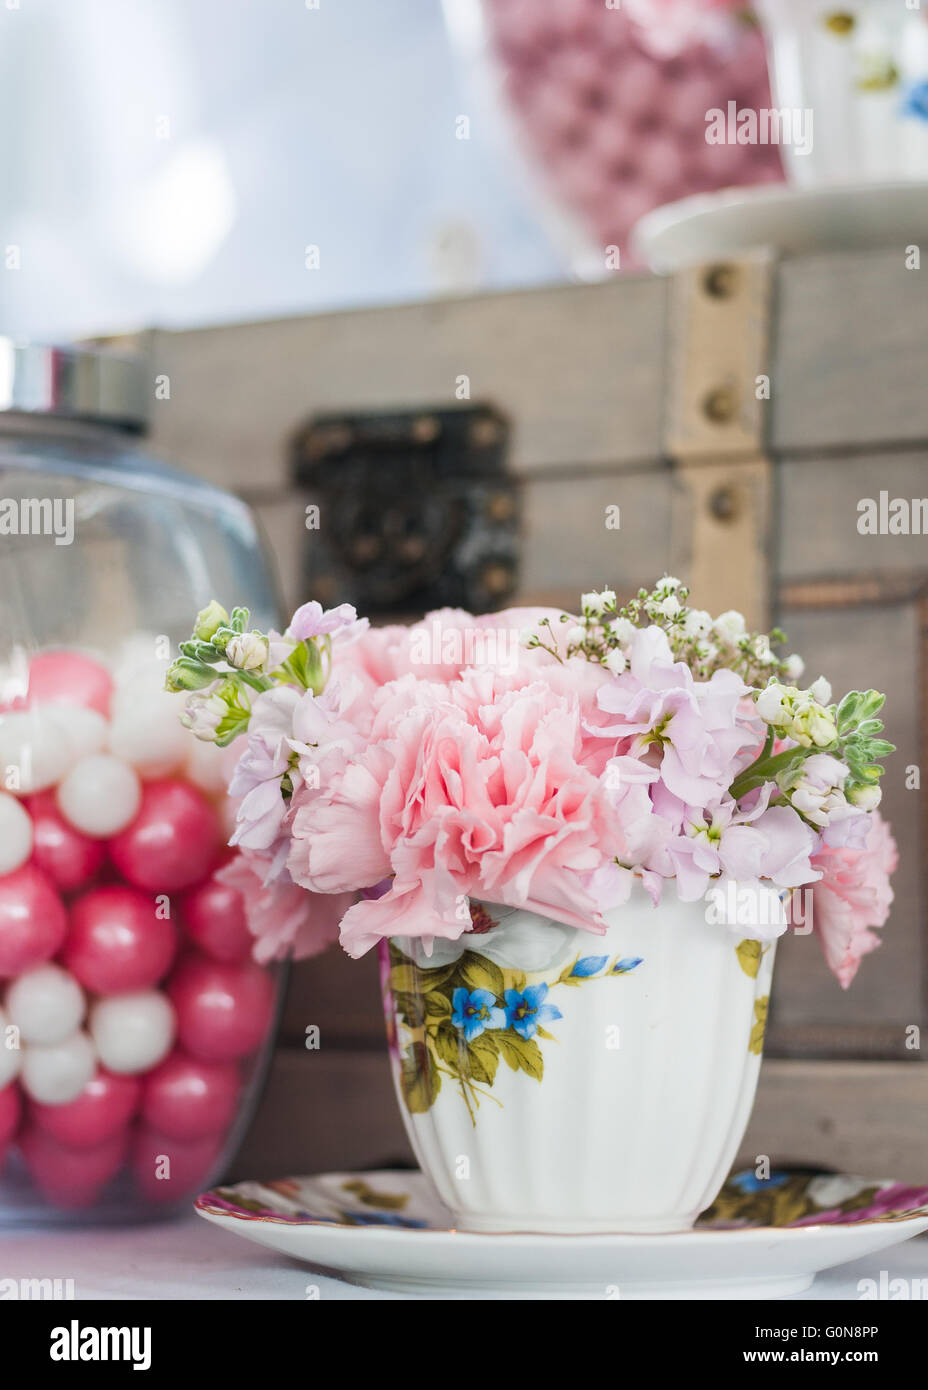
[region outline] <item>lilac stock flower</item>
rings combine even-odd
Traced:
[[[291,753],[290,742],[295,711],[302,693],[292,687],[282,686],[258,695],[253,704],[245,748],[236,765],[229,787],[229,796],[240,799],[236,814],[237,826],[229,844],[264,853],[274,853],[282,838],[286,839],[283,822],[289,808],[282,792],[282,778],[289,768]]]
[[[330,610],[323,610],[321,604],[314,600],[303,605],[295,612],[285,635],[297,641],[303,641],[320,636],[338,636],[343,639],[353,640],[366,630],[369,624],[366,618],[358,618],[355,608],[349,604],[342,604]]]
[[[637,630],[631,642],[629,670],[601,688],[596,698],[603,712],[619,716],[615,723],[589,731],[628,741],[622,751],[641,758],[656,749],[662,782],[676,796],[688,804],[703,805],[721,797],[742,767],[752,760],[743,753],[763,743],[763,729],[755,715],[756,730],[737,718],[738,704],[749,689],[733,671],[717,670],[708,682],[695,682],[687,664],[674,661],[665,632],[656,626]]]

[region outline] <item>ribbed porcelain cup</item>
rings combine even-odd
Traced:
[[[394,938],[383,949],[384,993],[392,1067],[401,1111],[416,1156],[461,1229],[486,1232],[659,1232],[686,1229],[715,1198],[730,1168],[747,1126],[759,1072],[775,947],[715,921],[705,902],[682,903],[668,890],[657,908],[637,882],[630,901],[606,915],[609,930],[601,937],[517,908],[471,901],[477,929],[455,942],[436,940],[429,958],[418,939]]]

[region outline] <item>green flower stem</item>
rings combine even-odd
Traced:
[[[804,749],[800,747],[789,748],[771,756],[765,756],[772,739],[768,734],[768,742],[761,756],[738,776],[729,788],[730,795],[737,800],[766,782],[776,781],[777,775],[786,768],[799,757],[803,758],[812,754],[829,751],[815,747]]]

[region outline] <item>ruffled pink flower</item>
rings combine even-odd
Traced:
[[[889,877],[898,864],[897,847],[889,827],[877,811],[867,817],[870,823],[865,847],[861,849],[823,845],[812,858],[812,865],[822,873],[812,890],[812,925],[820,939],[827,963],[844,989],[849,987],[863,957],[880,945],[880,940],[871,929],[885,925],[894,896]]]
[[[455,938],[471,927],[468,898],[473,895],[528,908],[571,925],[602,932],[606,927],[589,880],[610,854],[626,854],[622,819],[599,775],[581,761],[586,741],[583,701],[558,674],[551,683],[519,671],[508,677],[498,670],[475,670],[447,686],[406,677],[385,687],[377,696],[371,743],[328,795],[310,800],[296,815],[290,863],[294,876],[311,888],[359,886],[392,875],[391,889],[381,897],[354,904],[342,923],[341,941],[351,955],[360,955],[385,934]],[[370,848],[375,817],[383,860]],[[590,714],[595,685],[587,685]],[[365,861],[356,863],[362,842]]]
[[[337,940],[340,920],[353,900],[353,895],[325,895],[309,893],[294,883],[286,872],[269,883],[264,880],[264,860],[240,852],[216,873],[218,879],[241,893],[248,927],[255,940],[253,956],[260,964],[292,954],[297,960],[317,954]]]

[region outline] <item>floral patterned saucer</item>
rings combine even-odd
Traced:
[[[559,1297],[724,1299],[781,1297],[807,1289],[817,1272],[880,1250],[928,1230],[928,1189],[841,1175],[776,1170],[762,1181],[750,1170],[731,1175],[716,1201],[692,1230],[663,1234],[540,1235],[528,1233],[480,1234],[457,1230],[421,1173],[406,1171],[334,1174],[217,1188],[198,1197],[194,1208],[206,1219],[258,1243],[366,1287],[438,1297],[461,1293],[475,1297]]]

